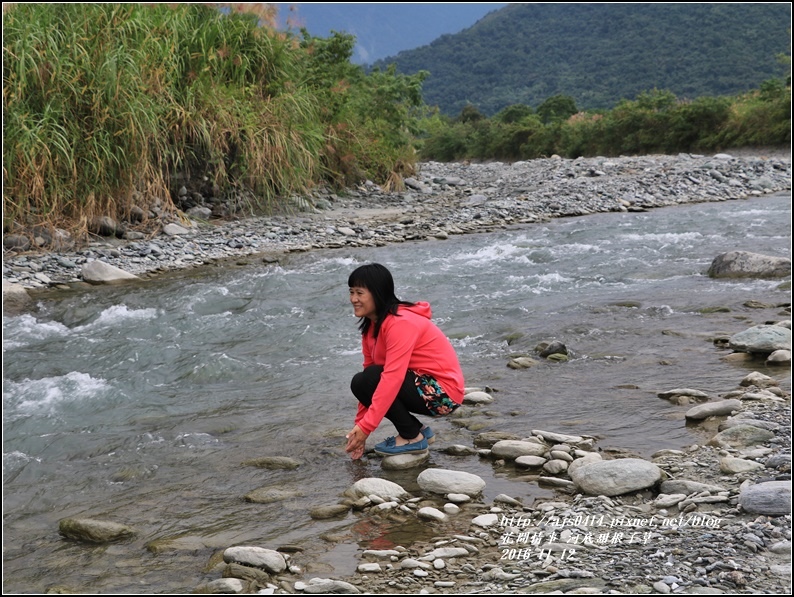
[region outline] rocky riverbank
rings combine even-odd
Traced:
[[[528,472],[526,480],[554,488],[556,497],[524,504],[508,495],[499,495],[489,504],[480,497],[486,482],[461,470],[424,469],[425,455],[385,458],[383,468],[394,468],[392,460],[403,458],[398,466],[415,468],[421,495],[412,495],[396,483],[377,478],[360,479],[337,504],[318,507],[310,514],[317,518],[346,517],[352,509],[358,518],[388,519],[404,525],[416,520],[438,532],[433,539],[358,551],[359,564],[353,576],[314,577],[311,562],[288,548],[236,546],[223,551],[211,572],[221,577],[198,587],[199,592],[418,594],[620,594],[624,593],[659,594],[789,594],[791,587],[791,441],[790,396],[773,378],[756,372],[742,378],[736,390],[714,400],[684,388],[664,393],[666,398],[683,397],[702,403],[687,411],[687,421],[713,429],[714,435],[706,444],[655,453],[651,460],[603,456],[592,439],[533,429],[523,438],[493,432],[478,434],[473,440],[476,447],[446,446],[440,449],[464,456],[460,469],[465,469],[465,457],[492,459],[495,467],[509,467]],[[471,409],[487,404],[486,392],[470,390],[466,401]],[[327,542],[345,541],[345,532],[323,536]]]
[[[516,594],[521,593],[746,593],[789,594],[791,586],[790,378],[781,385],[773,378],[757,373],[738,379],[736,390],[721,396],[705,396],[686,388],[671,389],[659,398],[692,405],[685,422],[711,432],[711,441],[679,450],[665,450],[646,460],[600,448],[594,438],[571,436],[555,430],[527,429],[523,435],[472,432],[470,445],[448,445],[441,436],[431,449],[460,457],[454,471],[425,467],[426,457],[382,460],[384,468],[405,468],[418,476],[409,490],[381,479],[361,479],[343,496],[323,496],[307,517],[340,521],[340,530],[320,536],[324,546],[360,544],[345,527],[366,520],[433,530],[401,543],[354,551],[358,564],[345,572],[330,572],[315,563],[316,552],[308,545],[230,545],[211,556],[205,570],[185,570],[200,593]],[[322,193],[297,201],[311,210],[303,213],[212,224],[199,222],[146,239],[102,240],[78,251],[51,253],[5,251],[4,280],[30,291],[85,284],[91,263],[103,262],[139,277],[231,259],[249,262],[316,248],[370,246],[490,230],[504,226],[603,211],[645,210],[680,203],[727,200],[790,190],[790,159],[686,156],[582,160],[542,160],[518,164],[424,164],[405,192],[387,194],[368,184],[341,197]],[[482,479],[463,471],[476,458],[554,491],[554,497],[524,503],[506,494],[485,502]],[[71,539],[99,543],[128,539],[136,530],[112,523],[69,519],[61,522],[60,532]],[[726,357],[767,367],[770,350],[761,351],[735,337],[725,341]],[[485,388],[471,389],[458,416],[465,417],[499,399]],[[160,538],[147,546],[152,554],[197,549],[180,538]],[[271,490],[244,497],[264,504],[291,498]],[[279,461],[266,466],[291,467],[301,463]],[[790,318],[790,306],[781,308],[781,318]],[[787,331],[790,350],[790,322],[778,322]]]
[[[602,212],[641,211],[684,203],[731,200],[791,190],[790,153],[772,150],[765,155],[741,157],[729,154],[566,159],[554,158],[512,163],[456,164],[422,163],[415,178],[406,179],[404,191],[386,193],[370,182],[341,195],[319,190],[310,196],[292,198],[293,213],[231,220],[200,220],[198,214],[210,215],[208,211],[190,210],[196,220],[183,213],[176,217],[160,213],[148,213],[147,228],[157,230],[147,236],[130,228],[120,237],[98,237],[82,249],[73,247],[64,233],[59,236],[58,250],[36,250],[37,243],[45,248],[52,239],[35,238],[33,243],[14,235],[4,235],[3,287],[35,291],[151,276],[170,271],[196,267],[230,259],[248,263],[255,259],[275,260],[286,253],[316,249],[377,246],[400,242],[447,238],[451,235],[489,231],[510,225],[541,222],[551,218],[576,216]]]

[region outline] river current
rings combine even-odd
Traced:
[[[600,214],[427,242],[293,254],[280,263],[202,268],[139,284],[48,294],[31,313],[3,317],[3,593],[45,592],[56,587],[90,593],[185,593],[219,574],[209,566],[213,554],[233,545],[300,546],[305,550],[294,558],[309,574],[353,574],[358,547],[392,545],[424,530],[379,526],[354,515],[331,521],[312,521],[309,508],[338,501],[341,493],[359,478],[380,475],[414,491],[417,472],[386,472],[375,458],[353,463],[344,454],[344,437],[356,412],[348,381],[361,366],[360,339],[348,300],[347,275],[360,264],[379,261],[391,269],[401,299],[430,301],[436,322],[453,341],[469,385],[493,389],[494,403],[483,408],[480,428],[527,435],[534,429],[597,437],[599,448],[616,448],[646,458],[661,448],[678,449],[704,440],[703,432],[684,423],[685,406],[671,405],[656,394],[681,386],[705,391],[715,398],[731,390],[753,369],[778,378],[790,392],[790,370],[727,363],[712,339],[786,317],[780,307],[750,308],[747,300],[782,306],[791,298],[776,280],[713,280],[704,275],[714,257],[731,249],[791,257],[791,196],[679,206],[640,213]],[[467,470],[487,480],[486,499],[505,492],[526,502],[554,493],[475,456],[454,457],[433,449],[429,466]],[[101,546],[74,543],[58,536],[58,520],[69,516],[128,523],[139,533],[130,542]],[[539,342],[561,340],[572,352],[572,360],[517,371],[506,367],[511,356],[531,353]],[[443,419],[432,422],[441,446],[472,443],[475,432]],[[263,456],[289,456],[303,463],[295,470],[265,470],[242,465],[243,461]],[[263,486],[294,492],[294,498],[269,504],[248,503],[242,496]],[[386,420],[369,440],[369,446],[394,433]],[[349,539],[334,543],[319,538],[322,533],[340,533]],[[155,541],[171,541],[172,550],[146,549]]]

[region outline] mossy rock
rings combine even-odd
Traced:
[[[89,519],[80,519],[66,518],[59,521],[59,530],[62,535],[67,538],[79,541],[93,543],[107,543],[129,539],[135,535],[135,530],[126,525],[112,522]]]

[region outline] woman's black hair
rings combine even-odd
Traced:
[[[399,300],[395,294],[393,277],[387,268],[377,262],[361,266],[352,272],[347,280],[349,288],[358,287],[366,288],[371,294],[374,300],[377,319],[373,333],[377,339],[382,323],[387,315],[397,315],[397,309],[399,305],[412,306],[414,303]],[[359,329],[363,335],[367,333],[372,322],[369,318],[363,317],[360,322]]]

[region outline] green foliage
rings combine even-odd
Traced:
[[[549,98],[540,104],[537,109],[537,114],[545,124],[564,121],[578,112],[575,101],[572,97],[564,95],[556,95]]]
[[[466,159],[480,159],[522,160],[558,154],[572,158],[583,156],[687,152],[722,149],[736,146],[785,145],[790,144],[790,87],[777,80],[764,83],[759,91],[734,97],[702,97],[692,101],[680,100],[668,90],[654,90],[641,93],[634,101],[623,100],[611,111],[578,112],[564,119],[554,116],[554,107],[570,105],[557,96],[544,103],[545,108],[532,115],[529,107],[510,106],[492,118],[482,118],[463,122],[436,115],[421,148],[421,158],[448,161]]]
[[[730,96],[757,88],[765,79],[789,77],[790,61],[777,62],[769,58],[777,55],[790,56],[791,3],[513,3],[490,14],[471,27],[454,35],[446,35],[426,46],[404,52],[379,64],[396,63],[399,72],[410,74],[423,69],[433,74],[425,83],[425,102],[453,116],[469,103],[488,117],[515,103],[537,107],[544,99],[559,95],[570,96],[581,110],[612,109],[621,98],[633,98],[646,89],[667,89],[680,98],[692,99],[703,96]]]
[[[494,120],[506,124],[519,122],[528,116],[531,116],[534,112],[531,107],[521,104],[513,104],[503,109],[494,116]]]
[[[409,171],[414,163],[413,137],[422,105],[421,86],[426,74],[398,75],[394,69],[368,74],[349,62],[354,42],[350,36],[296,39],[267,27],[267,5],[233,5],[224,10],[201,4],[83,4],[19,4],[7,9],[4,20],[4,189],[3,198],[4,218],[26,226],[41,222],[67,221],[76,226],[95,215],[123,216],[131,210],[133,195],[141,208],[159,201],[171,208],[172,176],[177,173],[210,175],[221,189],[248,188],[257,195],[256,210],[272,205],[278,198],[323,181],[347,183],[367,176],[385,183],[394,172]]]

